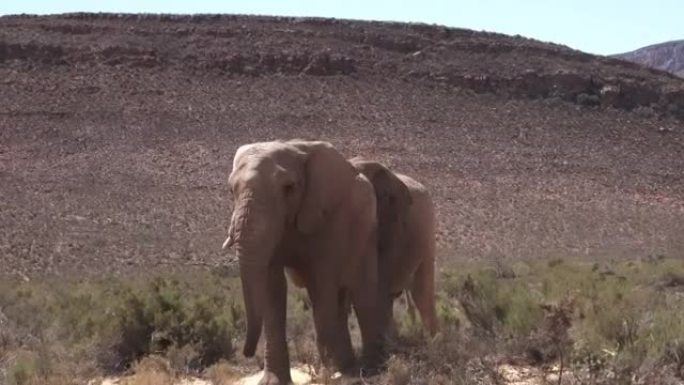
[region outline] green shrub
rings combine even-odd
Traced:
[[[407,369],[412,381],[428,378],[454,379],[455,383],[464,383],[473,376],[468,370],[486,374],[496,370],[496,363],[487,361],[487,357],[525,354],[532,359],[535,353],[548,364],[563,362],[581,383],[604,383],[609,374],[615,383],[628,383],[637,377],[649,384],[648,376],[664,376],[666,368],[676,375],[684,369],[684,280],[684,261],[665,258],[653,258],[642,260],[589,262],[566,259],[547,261],[516,261],[511,269],[501,261],[490,267],[477,262],[448,266],[437,282],[437,311],[442,331],[434,338],[425,338],[421,322],[414,322],[398,305],[397,320],[401,336],[391,350],[398,360],[386,376],[400,382]],[[239,281],[235,276],[208,272],[181,275],[168,274],[150,279],[121,278],[62,282],[48,279],[26,282],[0,281],[0,374],[0,384],[58,383],[52,379],[69,381],[74,378],[90,379],[104,370],[123,370],[146,357],[157,356],[169,363],[169,376],[210,366],[222,361],[224,370],[235,362],[234,347],[245,329]],[[305,290],[293,289],[289,291],[287,320],[293,363],[317,364],[317,352],[310,305]],[[350,322],[352,337],[359,344],[358,329],[352,315]],[[223,377],[232,378],[236,374],[227,370]]]
[[[93,280],[81,282],[29,282],[14,284],[0,290],[0,308],[12,324],[17,325],[13,331],[18,340],[34,340],[38,337],[49,336],[52,340],[44,343],[54,345],[52,355],[56,355],[57,346],[73,355],[82,355],[78,359],[94,355],[99,366],[106,371],[115,371],[128,368],[131,363],[151,353],[173,356],[173,361],[187,370],[197,370],[210,365],[221,359],[230,359],[234,353],[233,346],[244,325],[241,296],[234,280],[228,280],[208,274],[181,278],[171,276],[157,277],[148,281],[113,279],[99,281]],[[18,367],[17,377],[21,379],[28,365]],[[33,350],[39,352],[39,345],[34,343]]]
[[[125,366],[147,354],[166,354],[172,349],[177,355],[180,350],[185,350],[186,366],[190,369],[196,370],[210,365],[222,358],[229,359],[233,353],[233,340],[237,337],[242,317],[242,311],[233,297],[225,294],[208,292],[194,293],[189,283],[173,279],[157,278],[141,288],[123,288],[118,294],[118,301],[112,309],[109,320],[102,325],[101,337],[114,353],[108,360],[114,358],[113,363]],[[195,354],[187,354],[187,347],[191,347]],[[102,363],[111,365],[112,361]],[[122,369],[116,366],[112,369]]]
[[[497,335],[505,337],[522,336],[527,336],[538,326],[543,317],[543,312],[540,306],[541,298],[522,281],[518,279],[499,278],[495,270],[485,269],[471,273],[460,279],[452,276],[446,284],[446,291],[457,297],[470,323],[481,333],[490,337]]]
[[[13,359],[10,363],[10,365],[7,371],[7,381],[9,385],[21,385],[28,384],[30,380],[39,376],[37,363],[38,359],[35,354],[27,352],[22,352]]]
[[[450,297],[441,293],[436,293],[436,309],[438,321],[439,324],[442,329],[451,331],[460,329],[463,323],[463,316],[458,307],[457,303]]]

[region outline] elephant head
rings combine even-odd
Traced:
[[[339,205],[345,197],[358,173],[329,142],[293,140],[255,143],[242,146],[236,151],[229,181],[235,204],[224,248],[233,246],[239,259],[243,292],[247,321],[247,335],[243,352],[248,357],[254,355],[261,332],[265,315],[268,311],[268,270],[275,265],[284,266],[282,251],[293,236],[316,233],[324,223],[327,215]]]
[[[380,163],[360,157],[356,157],[348,160],[354,167],[371,181],[375,191],[377,203],[377,215],[379,223],[378,240],[378,250],[381,254],[389,248],[391,243],[396,241],[392,238],[402,233],[405,228],[407,221],[409,208],[412,204],[412,196],[407,186],[390,170]]]

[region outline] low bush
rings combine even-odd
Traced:
[[[207,274],[183,278],[173,276],[157,277],[148,281],[115,279],[77,282],[26,282],[9,284],[0,289],[0,308],[10,324],[13,342],[2,347],[6,355],[21,348],[44,355],[41,359],[25,358],[11,364],[6,376],[10,383],[23,383],[25,377],[45,376],[45,372],[57,372],[66,368],[50,368],[51,362],[70,361],[83,364],[68,370],[109,373],[128,369],[131,364],[150,354],[156,354],[167,358],[178,372],[198,371],[223,359],[233,358],[235,341],[241,336],[244,324],[241,296],[236,282]]]
[[[393,379],[406,372],[426,383],[447,377],[450,384],[475,383],[479,381],[500,382],[496,362],[519,361],[542,368],[560,366],[560,375],[571,372],[564,381],[573,383],[622,384],[648,384],[671,383],[684,376],[684,317],[684,284],[679,286],[677,277],[684,276],[684,261],[660,257],[597,263],[566,260],[559,258],[547,261],[484,264],[480,263],[462,264],[444,269],[438,283],[437,308],[442,330],[435,339],[417,338],[412,328],[404,327],[389,373],[377,383],[393,383]]]

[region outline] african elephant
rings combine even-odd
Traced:
[[[382,341],[378,320],[377,299],[377,227],[375,194],[372,185],[328,142],[291,140],[254,143],[241,146],[235,154],[229,181],[235,203],[228,235],[223,247],[233,247],[238,257],[247,322],[246,341],[242,352],[249,357],[253,356],[263,327],[266,341],[264,375],[259,384],[286,384],[290,382],[289,359],[286,338],[286,287],[285,270],[295,276],[294,282],[306,288],[312,304],[317,343],[323,364],[332,363],[342,370],[355,364],[342,293],[349,293],[361,328],[364,362],[371,366],[381,357]]]
[[[352,165],[369,179],[373,185],[377,201],[378,239],[379,305],[381,312],[381,330],[393,332],[395,327],[392,314],[393,302],[405,290],[409,291],[414,304],[417,308],[424,326],[433,337],[438,330],[438,326],[435,307],[434,279],[435,247],[435,223],[433,203],[425,186],[408,176],[393,172],[381,163],[360,157],[356,157],[349,160]],[[407,298],[408,306],[412,302]]]

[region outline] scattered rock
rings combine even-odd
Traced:
[[[680,288],[684,287],[684,275],[677,274],[672,272],[668,272],[661,277],[656,284],[656,288],[661,290],[669,288],[673,289]]]
[[[607,265],[603,263],[595,263],[592,268],[592,272],[593,271],[597,273],[601,276],[603,277],[608,276],[614,276],[615,272]]]
[[[504,382],[505,384],[514,385],[543,385],[543,375],[539,370],[533,367],[519,366],[504,364],[497,367],[497,372]]]
[[[596,95],[592,95],[585,93],[581,93],[577,95],[576,99],[576,103],[580,105],[587,106],[598,106],[600,103],[600,98]]]

